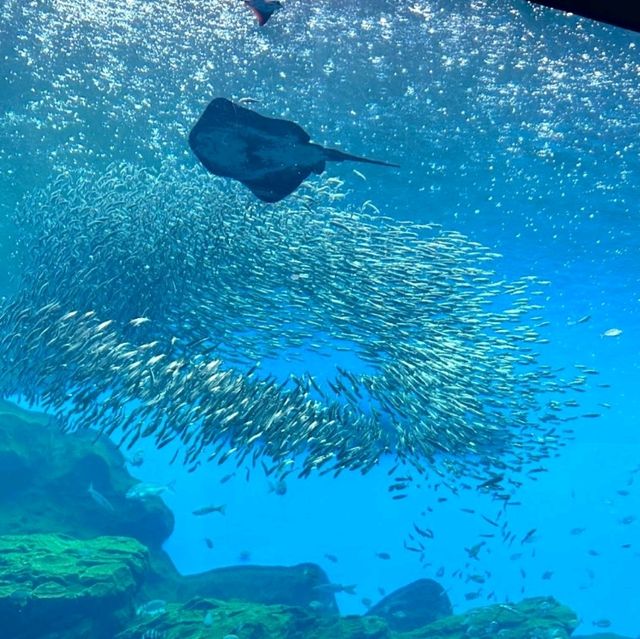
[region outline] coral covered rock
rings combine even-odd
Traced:
[[[274,606],[208,599],[194,599],[183,605],[173,604],[167,606],[163,613],[152,618],[139,618],[119,635],[117,639],[136,639],[152,632],[164,639],[193,639],[197,637],[235,637],[239,639],[463,639],[490,639],[498,636],[502,639],[567,639],[577,624],[576,616],[572,611],[549,598],[534,598],[515,604],[499,604],[473,610],[459,615],[449,616],[410,632],[392,631],[384,619],[373,616],[354,616],[344,617],[316,615],[313,611],[296,607]]]
[[[144,598],[183,602],[197,596],[240,600],[259,603],[307,606],[315,602],[325,613],[338,613],[334,595],[316,586],[328,583],[327,575],[316,564],[306,564],[290,567],[237,566],[212,570],[198,575],[180,576],[161,546],[174,529],[173,514],[158,496],[143,500],[125,499],[126,491],[137,482],[126,471],[124,456],[110,440],[88,431],[63,433],[47,415],[22,409],[14,404],[0,400],[0,534],[57,532],[87,539],[103,535],[131,536],[149,547],[151,570],[144,586]]]
[[[154,634],[165,639],[189,639],[210,637],[215,638],[235,637],[242,639],[390,639],[392,635],[383,619],[372,617],[330,617],[318,615],[312,610],[289,606],[253,604],[239,602],[197,598],[181,605],[169,603],[163,613],[153,617],[140,617],[119,635],[116,639],[136,639]]]
[[[131,614],[134,597],[140,588],[148,568],[148,554],[146,548],[131,538],[101,537],[90,540],[78,540],[56,534],[0,536],[0,615],[4,636],[16,639],[23,637],[49,637],[61,632],[66,639],[108,639]]]
[[[537,597],[524,600],[517,604],[496,604],[471,610],[465,613],[441,619],[422,628],[402,635],[408,639],[455,639],[469,637],[476,639],[490,639],[498,636],[502,639],[568,639],[578,624],[577,616],[573,611],[550,597]]]

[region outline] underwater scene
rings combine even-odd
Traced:
[[[640,251],[640,33],[518,0],[0,0],[0,639],[546,639],[640,637]]]

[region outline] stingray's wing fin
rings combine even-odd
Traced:
[[[289,120],[264,116],[251,109],[245,107],[221,97],[212,100],[209,104],[191,132],[190,137],[202,130],[214,128],[231,130],[235,128],[250,129],[259,135],[268,136],[287,137],[303,143],[309,142],[310,136],[301,126]]]
[[[256,8],[250,6],[251,11],[253,12],[258,22],[259,26],[264,26],[268,20],[271,15],[270,13],[264,13],[260,11]]]
[[[264,26],[269,19],[277,10],[282,8],[282,4],[279,2],[273,2],[267,3],[254,0],[244,0],[245,4],[249,7],[254,14],[258,22],[259,26]]]
[[[242,181],[256,196],[263,201],[272,203],[280,200],[294,192],[300,185],[312,172],[321,173],[319,164],[312,167],[306,167],[288,168],[273,172],[260,179],[254,180]]]

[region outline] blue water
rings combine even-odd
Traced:
[[[12,246],[10,215],[23,193],[44,185],[55,170],[89,166],[98,171],[116,159],[156,166],[169,155],[194,166],[185,136],[206,103],[214,96],[258,98],[261,113],[295,119],[319,142],[402,164],[401,171],[367,167],[365,181],[346,164],[329,167],[350,189],[347,205],[371,200],[384,213],[399,219],[438,222],[502,253],[499,275],[511,278],[531,274],[552,281],[542,302],[551,327],[544,358],[555,366],[571,366],[576,360],[598,370],[608,389],[592,389],[583,404],[603,417],[570,422],[576,434],[541,474],[525,483],[507,514],[513,531],[536,530],[534,543],[506,548],[490,540],[481,554],[478,570],[490,572],[479,599],[466,602],[464,595],[478,588],[451,577],[488,525],[459,510],[464,506],[493,517],[499,508],[487,498],[466,492],[443,503],[429,480],[402,502],[389,500],[385,466],[364,477],[346,474],[289,481],[286,496],[269,493],[268,481],[257,468],[246,483],[243,471],[224,485],[217,480],[234,469],[207,465],[192,475],[167,464],[172,452],[157,452],[148,442],[144,467],[135,470],[143,480],[176,481],[176,492],[165,497],[176,516],[176,530],[166,547],[182,572],[193,572],[235,563],[244,550],[259,564],[317,561],[335,582],[357,584],[357,596],[339,595],[342,612],[364,612],[361,597],[371,598],[446,567],[441,581],[458,611],[486,602],[491,591],[499,601],[549,593],[579,612],[584,633],[599,619],[610,619],[612,632],[640,634],[639,520],[626,525],[620,520],[640,513],[638,433],[640,366],[640,236],[638,232],[640,104],[640,36],[534,7],[525,2],[425,2],[291,1],[262,29],[240,2],[143,0],[46,1],[5,0],[0,7],[0,241],[2,290],[9,294]],[[426,566],[401,547],[414,521],[435,531]],[[228,504],[226,517],[194,519],[191,510],[210,501]],[[601,336],[610,327],[623,330],[617,339]],[[382,551],[392,554],[387,562],[373,556]],[[214,550],[206,549],[203,537],[214,540]],[[337,564],[325,559],[325,552],[338,556]]]

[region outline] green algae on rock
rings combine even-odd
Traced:
[[[54,631],[63,631],[66,639],[95,639],[110,638],[131,614],[133,598],[140,589],[148,569],[148,550],[133,538],[101,537],[89,540],[79,540],[56,534],[0,535],[0,617],[5,632],[12,637],[46,637]]]
[[[578,624],[578,618],[574,612],[551,597],[537,597],[524,600],[520,603],[498,604],[473,609],[464,613],[444,618],[413,631],[399,635],[407,639],[465,639],[469,637],[476,639],[490,639],[499,635],[501,639],[568,639]]]
[[[517,604],[497,604],[440,619],[410,632],[393,632],[382,618],[371,616],[357,616],[339,617],[314,614],[311,610],[288,606],[273,606],[199,598],[182,605],[170,604],[164,614],[153,619],[139,619],[119,635],[116,639],[137,639],[147,633],[156,633],[164,639],[196,639],[221,638],[231,635],[243,639],[456,639],[488,639],[498,636],[502,639],[568,639],[578,622],[574,613],[551,598],[542,597],[525,600]]]
[[[197,598],[183,604],[168,604],[164,614],[152,619],[140,618],[117,636],[117,639],[138,639],[146,633],[155,633],[164,639],[221,639],[227,636],[235,636],[239,639],[337,639],[391,639],[392,635],[383,619],[372,617],[341,617],[319,615],[308,609],[294,606],[254,604],[244,602]]]

